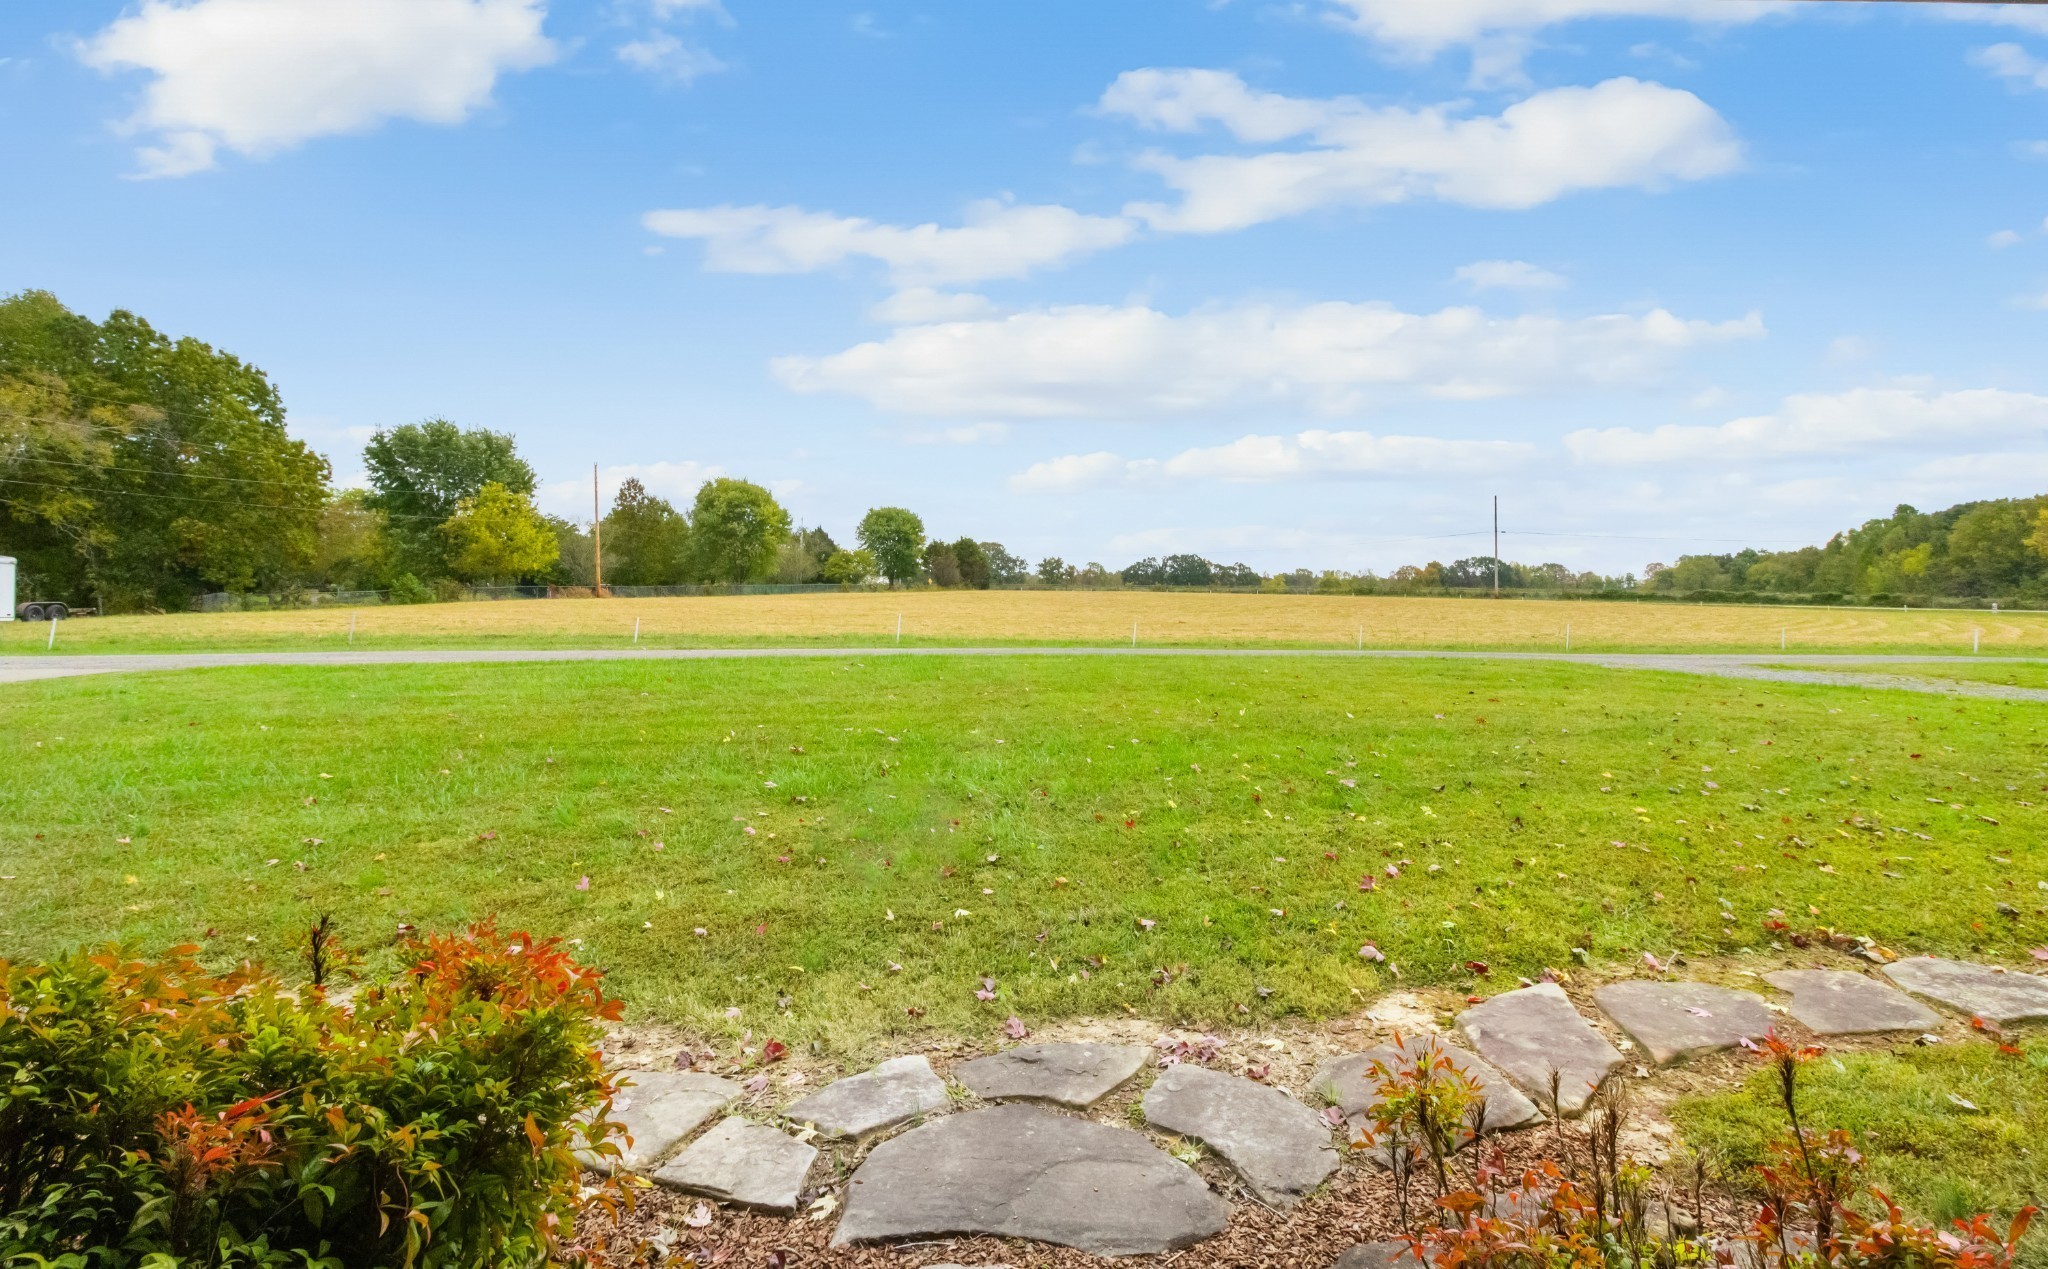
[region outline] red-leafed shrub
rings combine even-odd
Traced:
[[[211,973],[184,947],[151,961],[111,947],[39,964],[0,965],[0,1263],[87,1269],[171,1269],[175,1266],[522,1266],[542,1264],[565,1245],[581,1205],[578,1151],[616,1152],[603,1111],[613,1091],[598,1058],[599,1024],[620,1011],[601,991],[599,972],[576,963],[560,944],[484,924],[462,934],[423,938],[402,948],[403,973],[340,1004],[319,987],[293,989],[255,966]]]

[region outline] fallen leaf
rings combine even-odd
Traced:
[[[1020,1019],[1015,1016],[1011,1016],[1004,1025],[1004,1032],[1011,1040],[1021,1040],[1027,1037],[1030,1033]]]
[[[711,1207],[706,1203],[698,1202],[690,1212],[685,1215],[683,1219],[685,1224],[693,1228],[702,1228],[712,1223],[713,1215]]]

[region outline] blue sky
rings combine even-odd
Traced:
[[[1892,508],[2048,491],[2048,7],[1662,0],[924,0],[846,4],[791,0],[10,0],[0,12],[0,289],[46,288],[93,317],[123,306],[261,364],[282,387],[294,427],[352,480],[368,432],[433,414],[514,433],[542,475],[547,509],[587,517],[590,465],[684,501],[707,472],[754,478],[843,540],[869,505],[910,505],[935,532],[1109,565],[1180,549],[1269,568],[1376,568],[1482,552],[1491,495],[1503,495],[1504,555],[1616,572],[1735,542],[1794,546]]]

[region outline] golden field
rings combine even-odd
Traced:
[[[1976,630],[1985,654],[2048,654],[2048,614],[1568,601],[1100,591],[921,591],[668,598],[516,600],[255,613],[158,615],[73,619],[58,628],[57,652],[331,649],[347,645],[352,621],[356,648],[616,646],[629,643],[637,620],[642,647],[825,645],[874,646],[893,644],[900,615],[905,646],[1008,644],[1130,645],[1134,622],[1140,646],[1560,650],[1569,624],[1573,651],[1775,652],[1782,636],[1788,652],[1969,653]],[[0,653],[42,652],[48,626],[0,625]]]

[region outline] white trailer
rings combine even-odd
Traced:
[[[0,556],[0,621],[11,621],[15,619],[17,561],[11,556]]]

